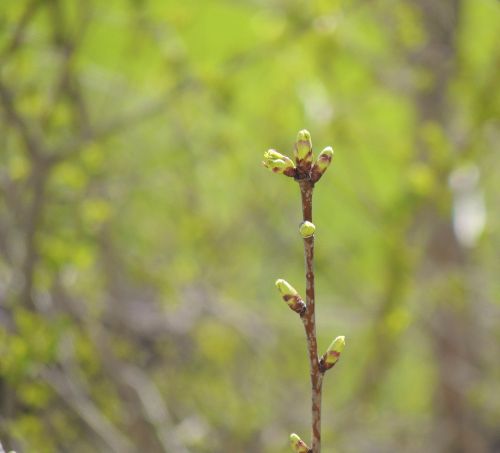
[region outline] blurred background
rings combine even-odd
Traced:
[[[289,154],[299,129],[310,129],[316,153],[329,144],[335,148],[334,162],[315,190],[317,309],[320,352],[338,335],[346,335],[348,345],[338,366],[326,376],[323,403],[323,444],[325,452],[410,452],[469,453],[500,452],[500,185],[499,181],[500,5],[497,0],[289,0],[109,0],[3,0],[0,9],[0,441],[18,452],[170,452],[287,452],[290,431],[309,439],[310,423],[308,362],[302,324],[280,299],[273,282],[281,276],[304,291],[302,243],[296,231],[301,217],[299,189],[291,179],[271,173],[261,166],[262,152],[271,147]]]

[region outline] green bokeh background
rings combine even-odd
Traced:
[[[0,442],[18,452],[176,452],[287,452],[289,432],[297,432],[308,442],[310,429],[308,365],[302,324],[280,299],[272,283],[282,277],[304,291],[302,244],[297,229],[301,217],[299,189],[291,179],[270,173],[261,166],[262,152],[271,147],[290,154],[298,129],[308,128],[316,153],[329,144],[335,148],[334,161],[315,191],[318,348],[323,351],[336,335],[346,335],[347,346],[340,363],[324,380],[323,452],[413,452],[476,453],[500,451],[500,314],[499,51],[500,7],[496,0],[339,0],[335,1],[121,0],[3,0],[0,7]]]

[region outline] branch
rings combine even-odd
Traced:
[[[177,453],[189,453],[189,451],[182,442],[175,430],[171,416],[158,388],[154,382],[141,370],[137,367],[127,365],[122,368],[123,375],[123,379],[134,391],[140,403],[144,417],[153,428],[157,438],[165,452],[174,451]]]
[[[26,150],[30,157],[40,157],[42,154],[41,138],[34,131],[30,129],[29,125],[17,110],[15,106],[12,93],[10,91],[0,78],[0,100],[7,119],[18,131],[25,145]]]
[[[165,93],[157,99],[147,102],[130,112],[123,114],[123,116],[113,119],[100,126],[90,127],[75,138],[73,138],[56,148],[55,152],[50,156],[49,161],[56,164],[73,157],[79,153],[86,144],[104,139],[110,137],[123,130],[127,130],[140,124],[145,120],[150,118],[162,112],[166,105],[173,102],[179,93],[188,88],[200,86],[195,79],[187,78],[177,84],[177,86]]]
[[[42,2],[39,0],[31,0],[26,6],[26,7],[18,21],[14,31],[12,34],[11,38],[4,47],[4,48],[0,57],[0,62],[2,63],[21,45],[23,36],[25,29],[29,22],[33,17],[37,9]]]
[[[315,227],[312,221],[312,204],[314,185],[322,176],[328,167],[333,157],[333,151],[331,147],[325,148],[313,164],[312,140],[308,131],[303,130],[298,133],[297,140],[295,144],[295,164],[288,156],[281,154],[275,150],[269,150],[264,155],[264,166],[275,172],[293,178],[299,183],[301,194],[303,221],[299,228],[304,244],[306,288],[306,303],[289,283],[282,279],[276,280],[276,285],[289,307],[300,315],[305,330],[310,368],[311,394],[311,449],[294,433],[290,436],[291,446],[295,453],[320,453],[321,445],[321,405],[323,374],[335,365],[345,344],[344,337],[337,337],[320,360],[318,356],[315,315],[314,252],[314,237]]]
[[[305,314],[301,317],[304,325],[307,341],[310,366],[310,373],[312,397],[312,405],[311,409],[312,413],[312,453],[320,452],[321,438],[321,409],[322,381],[323,375],[319,367],[319,362],[317,350],[316,325],[315,318],[314,253],[314,235],[311,236],[303,238],[304,242],[304,248],[306,279],[306,302],[307,308]],[[312,223],[312,200],[314,184],[307,180],[302,180],[300,183],[303,217],[304,222],[308,221]]]
[[[76,374],[70,371],[67,366],[64,366],[65,370],[61,371],[47,368],[41,372],[42,377],[46,382],[63,401],[74,411],[108,448],[110,452],[119,453],[125,453],[134,451],[133,445],[129,441],[105,416],[85,393],[78,381]]]

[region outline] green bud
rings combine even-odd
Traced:
[[[333,157],[334,153],[333,148],[329,146],[328,146],[320,153],[316,161],[316,163],[321,170],[325,171],[328,167]]]
[[[267,159],[282,159],[286,156],[282,154],[273,149],[270,149],[264,153],[264,158]]]
[[[301,160],[305,159],[310,152],[312,152],[312,142],[310,132],[304,129],[298,132],[297,139],[295,147],[297,155],[297,157]]]
[[[320,365],[322,366],[325,371],[333,367],[337,362],[345,346],[345,336],[337,336],[330,345],[325,353],[322,357],[320,361]]]
[[[297,434],[293,433],[290,436],[290,444],[293,451],[293,452],[298,453],[308,453],[311,451],[310,450],[306,443],[303,441],[301,439]]]
[[[285,301],[292,310],[302,315],[306,311],[306,306],[304,302],[298,293],[288,282],[283,279],[279,279],[274,283],[280,292],[284,301]]]
[[[315,231],[315,225],[311,222],[307,221],[303,221],[299,227],[299,231],[300,235],[304,238],[308,238],[314,235]]]
[[[299,131],[295,145],[295,156],[298,168],[299,166],[301,170],[308,172],[313,160],[311,135],[308,130],[303,130]]]
[[[334,154],[332,147],[326,147],[319,155],[316,160],[316,161],[311,170],[311,180],[314,182],[318,181],[327,169],[331,162]]]
[[[268,168],[275,173],[280,173],[289,176],[293,177],[295,174],[295,165],[289,157],[278,152],[275,150],[271,149],[264,153],[264,158],[263,165]]]
[[[282,279],[278,279],[275,283],[276,286],[282,295],[283,296],[291,295],[290,296],[298,295],[298,293],[286,280]]]
[[[285,161],[281,159],[274,159],[271,161],[263,161],[264,165],[272,171],[276,173],[283,173],[287,166]]]

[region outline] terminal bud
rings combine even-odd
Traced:
[[[297,139],[295,146],[295,157],[297,165],[300,171],[308,174],[312,164],[313,159],[312,144],[311,136],[309,132],[305,129],[298,132]]]

